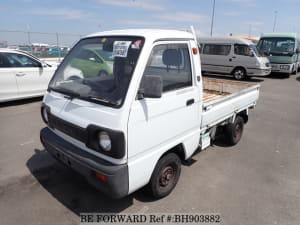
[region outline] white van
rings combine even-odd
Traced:
[[[198,40],[201,60],[202,72],[208,72],[226,74],[231,74],[235,79],[240,80],[244,79],[248,76],[268,76],[271,72],[271,66],[269,60],[258,52],[255,45],[251,41],[244,39],[240,38],[228,37],[220,38],[222,37],[215,37],[199,38],[198,36]]]

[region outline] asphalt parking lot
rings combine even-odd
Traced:
[[[249,82],[256,82],[261,84],[260,98],[257,107],[250,112],[249,121],[245,128],[242,139],[239,144],[233,147],[226,146],[220,141],[205,151],[200,152],[193,157],[193,162],[182,166],[182,173],[178,184],[174,191],[166,198],[159,200],[151,199],[139,191],[121,200],[113,200],[98,192],[85,182],[83,178],[57,162],[44,150],[39,140],[39,131],[44,125],[40,117],[41,98],[2,104],[0,108],[0,224],[10,225],[23,224],[79,224],[79,213],[84,212],[145,213],[216,213],[221,215],[221,224],[266,225],[296,225],[300,223],[300,95],[300,73],[287,78],[279,75],[273,75],[263,78],[252,78]]]

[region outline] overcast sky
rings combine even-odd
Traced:
[[[210,35],[210,30],[213,0],[95,0],[7,0],[0,3],[0,40],[8,40],[9,44],[20,43],[27,43],[29,37],[31,42],[47,42],[56,43],[56,35],[36,34],[26,34],[10,32],[3,32],[3,30],[23,30],[33,32],[37,31],[39,32],[79,34],[84,35],[102,30],[120,29],[129,28],[166,28],[185,29],[192,24],[200,35]],[[295,32],[300,33],[300,0],[216,0],[215,15],[213,35],[218,36],[227,35],[231,33],[235,35],[243,35],[257,37],[262,33],[272,31],[273,27],[275,10],[277,13],[277,21],[275,30],[279,32]],[[77,35],[73,36],[59,35],[59,42],[66,44],[71,44],[81,36]]]

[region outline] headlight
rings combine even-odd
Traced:
[[[110,151],[111,149],[111,140],[108,134],[109,133],[102,131],[104,132],[100,132],[98,137],[99,139],[99,144],[104,151]]]
[[[280,69],[287,70],[291,69],[290,68],[290,66],[288,65],[280,65]]]
[[[43,106],[41,109],[42,118],[47,125],[48,123],[48,118],[47,107]]]

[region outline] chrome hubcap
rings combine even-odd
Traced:
[[[237,70],[237,72],[236,70],[234,74],[236,79],[242,79],[244,75],[243,71],[239,70]]]

